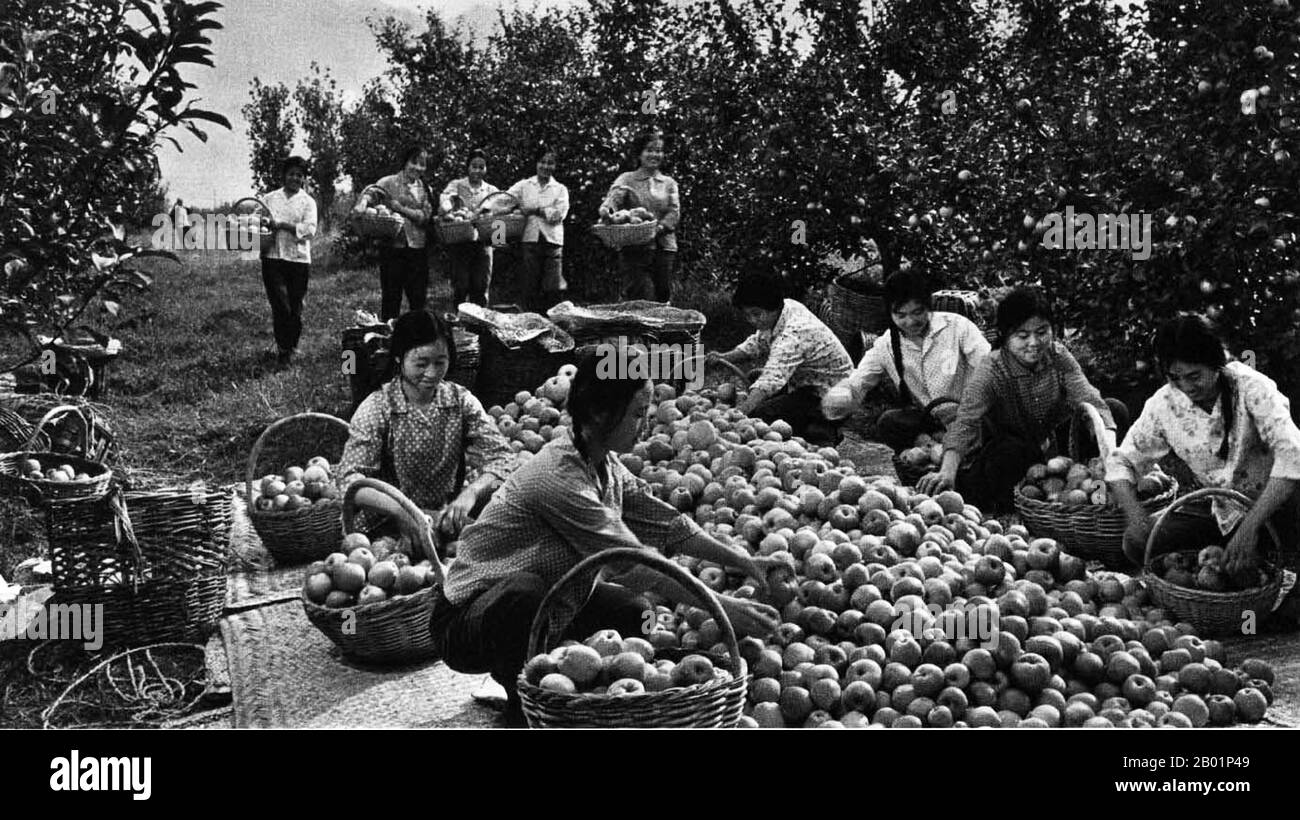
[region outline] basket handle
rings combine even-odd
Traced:
[[[1079,407],[1091,427],[1098,446],[1099,456],[1103,459],[1107,458],[1111,451],[1105,435],[1106,427],[1098,409],[1090,403],[1084,402]],[[1074,451],[1073,455],[1077,457],[1081,447],[1078,415],[1076,415],[1073,423],[1070,444]]]
[[[35,445],[45,425],[58,418],[70,413],[75,415],[82,423],[81,454],[88,459],[93,446],[93,426],[82,409],[74,405],[59,405],[48,411],[34,427],[31,435],[23,449],[28,450]]]
[[[376,184],[372,184],[362,189],[360,196],[374,195],[378,195],[379,199],[387,201],[391,199],[391,196],[388,191]]]
[[[438,554],[436,537],[426,515],[404,494],[394,486],[381,480],[369,477],[360,477],[349,485],[344,495],[342,512],[344,529],[348,532],[353,531],[355,514],[359,506],[365,506],[356,502],[356,496],[361,489],[371,489],[383,494],[400,506],[406,519],[401,522],[411,535],[417,539],[426,557],[430,560],[439,585],[445,585],[445,568]]]
[[[1248,509],[1251,505],[1250,499],[1239,491],[1227,488],[1210,487],[1197,490],[1174,500],[1155,521],[1149,534],[1144,552],[1143,566],[1149,566],[1151,554],[1158,533],[1167,517],[1178,508],[1194,501],[1215,496],[1220,496],[1236,501]],[[1280,557],[1281,541],[1272,520],[1265,520],[1265,526],[1272,540],[1275,553]]]
[[[629,186],[623,185],[612,185],[610,191],[611,193],[616,190],[626,191],[631,200],[632,204],[631,207],[643,207],[639,196],[635,190]]]
[[[925,406],[923,413],[930,416],[934,410],[947,404],[959,404],[959,400],[951,397],[941,397],[933,400]]]
[[[652,551],[627,547],[620,547],[601,551],[582,560],[557,581],[543,599],[532,624],[527,653],[529,659],[539,653],[546,642],[551,611],[561,591],[594,568],[618,562],[636,563],[658,571],[692,592],[711,614],[721,629],[723,639],[728,648],[731,671],[738,679],[742,674],[740,653],[733,626],[714,593],[694,576],[677,564]]]
[[[249,196],[251,197],[244,197],[236,201],[230,206],[232,211],[237,208],[242,204],[246,202],[252,202],[269,214],[270,210],[269,206],[259,198]]]
[[[312,418],[322,419],[336,424],[350,430],[350,425],[338,418],[328,414],[316,412],[304,412],[285,417],[274,422],[265,429],[256,440],[248,458],[246,469],[246,498],[250,503],[253,496],[252,485],[255,470],[260,456],[270,435],[282,427],[296,421]]]
[[[477,208],[478,213],[482,213],[486,204],[498,197],[504,197],[510,200],[514,207],[518,207],[519,201],[514,195],[504,191],[498,191],[487,195],[479,204]]]
[[[748,381],[747,375],[740,367],[730,362],[723,359],[718,358],[706,361],[708,365],[716,365],[728,370],[733,373],[737,377]]]

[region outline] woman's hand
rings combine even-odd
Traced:
[[[1225,552],[1224,568],[1231,574],[1244,569],[1255,568],[1259,562],[1258,545],[1259,528],[1244,521],[1237,529],[1226,545]]]
[[[932,472],[922,477],[917,483],[916,489],[921,493],[932,496],[946,490],[952,489],[955,485],[955,475],[946,469],[942,469],[937,472]]]
[[[471,489],[467,488],[460,493],[444,510],[438,524],[438,530],[456,538],[469,520],[470,515],[477,501],[477,496]]]
[[[847,416],[852,412],[854,403],[852,392],[847,386],[837,385],[830,388],[823,397],[822,404],[823,415],[830,420],[837,420]]]
[[[779,626],[779,616],[777,610],[771,606],[751,599],[742,599],[719,595],[717,599],[730,620],[734,629],[738,635],[747,635],[761,638],[770,635]]]

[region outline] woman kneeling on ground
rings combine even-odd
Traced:
[[[1108,446],[1114,447],[1117,423],[1126,428],[1129,414],[1121,402],[1103,397],[1084,375],[1078,362],[1064,345],[1055,340],[1052,306],[1038,290],[1017,287],[998,305],[999,346],[978,366],[960,401],[957,416],[945,435],[941,470],[923,477],[917,484],[918,491],[932,495],[954,486],[963,496],[986,512],[997,514],[1013,510],[1012,491],[1032,465],[1043,462],[1055,452],[1054,442],[1084,402],[1095,406],[1103,419]]]
[[[897,451],[912,447],[918,434],[935,432],[940,425],[947,426],[956,415],[956,404],[944,404],[928,415],[923,410],[934,400],[950,397],[959,401],[972,375],[990,351],[990,345],[977,326],[961,314],[931,310],[933,291],[922,274],[910,271],[893,273],[884,283],[884,299],[893,325],[866,353],[852,375],[827,392],[821,408],[828,419],[841,419],[860,407],[866,395],[886,377],[896,388],[902,407],[884,411],[877,421],[877,438]]]
[[[1126,556],[1140,566],[1153,522],[1138,503],[1133,482],[1170,451],[1183,460],[1202,486],[1236,489],[1254,502],[1248,511],[1228,499],[1215,498],[1211,505],[1179,507],[1161,526],[1151,554],[1198,549],[1214,544],[1227,546],[1223,568],[1231,575],[1242,571],[1252,575],[1260,560],[1259,546],[1265,542],[1276,549],[1264,523],[1271,522],[1281,538],[1283,553],[1294,567],[1300,516],[1297,491],[1300,487],[1300,431],[1291,416],[1290,404],[1272,379],[1240,362],[1228,360],[1227,352],[1209,320],[1197,314],[1183,314],[1165,323],[1155,335],[1156,359],[1168,381],[1147,402],[1120,446],[1108,457],[1106,478],[1119,505],[1126,511],[1129,523],[1124,545]]]
[[[441,656],[452,669],[466,673],[488,672],[507,692],[506,724],[525,726],[515,680],[525,664],[530,627],[544,596],[566,572],[587,556],[615,547],[654,548],[669,556],[680,553],[735,569],[762,585],[775,562],[722,544],[703,532],[693,520],[654,496],[646,483],[633,476],[616,456],[636,444],[653,392],[649,379],[597,377],[599,358],[589,355],[580,363],[568,400],[573,432],[559,435],[510,476],[479,518],[463,532],[459,556],[451,566],[432,617],[431,628]],[[573,585],[567,603],[578,615],[565,635],[579,640],[598,630],[610,627],[625,635],[639,634],[649,605],[641,593],[654,591],[671,600],[692,601],[694,596],[658,574],[634,570],[621,576],[618,584],[595,580],[585,590]],[[752,600],[723,597],[718,598],[738,633],[768,635],[777,625],[776,610]]]
[[[732,364],[765,362],[761,373],[751,386],[746,399],[737,407],[747,415],[768,422],[783,418],[796,433],[818,443],[836,443],[836,427],[821,414],[822,399],[826,391],[850,375],[852,363],[842,343],[829,328],[800,302],[783,297],[784,285],[779,275],[769,270],[744,275],[733,296],[733,303],[756,330],[749,338],[727,353],[709,353],[708,360],[722,360]]]
[[[397,366],[397,376],[362,402],[351,419],[350,434],[337,472],[342,490],[360,476],[376,477],[394,484],[418,506],[434,516],[440,530],[453,539],[477,508],[481,507],[515,466],[515,456],[504,436],[478,400],[467,388],[446,380],[446,374],[454,367],[456,354],[451,328],[444,320],[421,310],[405,313],[396,321],[389,348]],[[358,502],[398,514],[397,506],[386,497],[370,489],[358,492]]]

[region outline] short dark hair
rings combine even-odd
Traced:
[[[556,149],[544,144],[539,146],[533,151],[534,159],[534,164],[541,161],[545,157],[549,155],[555,156],[558,163],[559,156]]]
[[[608,351],[600,348],[593,352],[583,352],[577,364],[577,372],[572,380],[565,407],[570,415],[575,441],[580,443],[584,429],[591,429],[595,424],[597,415],[608,414],[607,423],[616,422],[624,417],[633,398],[650,381],[645,378],[638,378],[625,375],[613,377],[608,373],[601,374],[599,367],[602,355],[608,355]],[[617,355],[630,357],[638,354],[636,349],[628,346],[619,346]],[[633,368],[620,369],[625,374]]]
[[[914,300],[928,310],[932,307],[933,290],[929,277],[920,270],[910,269],[903,271],[896,271],[885,280],[883,287],[883,296],[887,310],[891,312],[900,306]]]
[[[1040,289],[1021,286],[1014,289],[1004,297],[998,306],[996,321],[1000,347],[1016,328],[1035,317],[1042,317],[1055,327],[1055,314],[1051,302]]]
[[[402,155],[401,166],[403,168],[409,163],[421,154],[430,155],[430,150],[425,146],[413,144],[407,147]]]
[[[660,131],[656,130],[647,130],[637,135],[632,141],[629,146],[629,160],[631,161],[633,168],[639,167],[640,163],[640,155],[651,142],[656,141],[661,141],[666,142],[664,134]]]
[[[743,310],[747,307],[757,307],[764,310],[778,310],[783,307],[786,290],[785,282],[778,272],[768,266],[764,266],[747,273],[742,276],[733,294],[732,305],[738,309]]]
[[[468,155],[465,162],[465,167],[467,168],[472,164],[475,159],[482,159],[486,166],[488,163],[488,155],[481,149],[474,149]]]
[[[399,368],[406,354],[411,350],[443,340],[447,347],[449,359],[448,372],[456,368],[456,347],[451,325],[440,316],[432,314],[424,310],[414,310],[403,314],[396,320],[392,335],[389,341],[389,353],[396,361]]]
[[[308,172],[310,166],[306,158],[296,155],[290,155],[281,163],[281,176],[286,175],[292,168],[297,167],[305,174]]]

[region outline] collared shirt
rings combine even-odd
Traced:
[[[1003,347],[984,357],[963,394],[957,415],[944,436],[944,448],[956,451],[964,458],[974,451],[980,441],[984,424],[988,423],[995,435],[1008,434],[1037,444],[1044,441],[1084,403],[1092,404],[1099,412],[1107,428],[1114,430],[1115,424],[1109,408],[1098,391],[1085,377],[1078,362],[1063,344],[1055,341],[1051,350],[1032,370],[1023,366]]]
[[[978,365],[991,352],[990,344],[976,325],[962,315],[941,311],[931,311],[929,330],[919,344],[904,336],[899,340],[904,372],[904,379],[915,403],[922,408],[940,397],[960,400]],[[887,376],[895,386],[899,386],[899,376],[894,358],[891,337],[898,330],[892,329],[879,337],[867,352],[845,384],[853,393],[855,406],[861,404],[863,397]]]
[[[842,343],[829,328],[800,302],[785,298],[781,314],[771,331],[757,331],[735,348],[754,360],[767,357],[763,372],[750,388],[776,392],[787,386],[792,391],[805,386],[815,387],[819,395],[849,375],[853,365]]]
[[[440,213],[445,214],[455,209],[452,200],[452,196],[459,196],[463,206],[475,212],[486,197],[499,191],[497,187],[484,180],[476,187],[471,186],[468,177],[451,180],[443,190],[440,197]]]
[[[1234,419],[1226,460],[1217,456],[1225,433],[1221,400],[1207,413],[1172,385],[1165,384],[1149,398],[1121,444],[1107,458],[1106,481],[1135,480],[1170,451],[1180,457],[1203,486],[1235,489],[1252,499],[1257,499],[1270,478],[1300,479],[1300,430],[1291,418],[1289,402],[1271,378],[1239,362],[1229,362],[1223,375],[1233,383]],[[1229,534],[1245,514],[1241,507],[1227,499],[1215,498],[1211,506],[1222,533]]]
[[[293,232],[278,230],[274,232],[276,244],[266,252],[266,258],[307,263],[311,262],[311,239],[317,234],[317,206],[314,199],[303,188],[291,197],[281,188],[266,194],[263,200],[276,221],[292,223],[294,227]]]
[[[432,206],[427,187],[422,179],[418,179],[413,183],[408,183],[401,172],[381,178],[375,185],[385,191],[393,202],[399,203],[408,208],[425,210],[431,214]],[[403,229],[393,240],[392,247],[425,248],[427,240],[427,224],[420,226],[413,224],[411,220],[404,217]]]
[[[569,212],[569,197],[567,187],[550,177],[543,186],[535,175],[519,181],[509,189],[508,193],[515,197],[524,211],[540,207],[544,213],[540,216],[532,214],[528,215],[522,242],[536,242],[540,238],[554,244],[563,245],[564,239],[563,222]]]
[[[463,456],[467,481],[488,472],[504,480],[515,467],[515,454],[491,417],[484,410],[479,400],[463,386],[444,380],[439,385],[430,404],[421,406],[410,403],[396,378],[363,400],[351,419],[349,436],[337,472],[342,490],[360,476],[373,476],[394,484],[418,506],[426,510],[440,510],[459,490],[456,480]]]
[[[464,604],[506,577],[522,572],[535,573],[550,587],[583,558],[604,550],[618,547],[655,548],[671,554],[692,539],[709,538],[694,521],[654,495],[646,482],[632,475],[613,454],[607,454],[604,465],[605,478],[575,446],[567,431],[563,431],[508,478],[478,519],[463,531],[458,554],[448,572],[443,594],[452,605]],[[561,598],[576,612],[590,593],[598,575],[570,587]]]
[[[677,251],[676,229],[680,220],[680,195],[676,181],[658,171],[650,173],[639,169],[618,175],[601,206],[616,209],[643,207],[651,212],[665,230],[657,239],[657,245],[663,251]],[[635,194],[636,200],[635,204],[623,189],[630,188]]]

